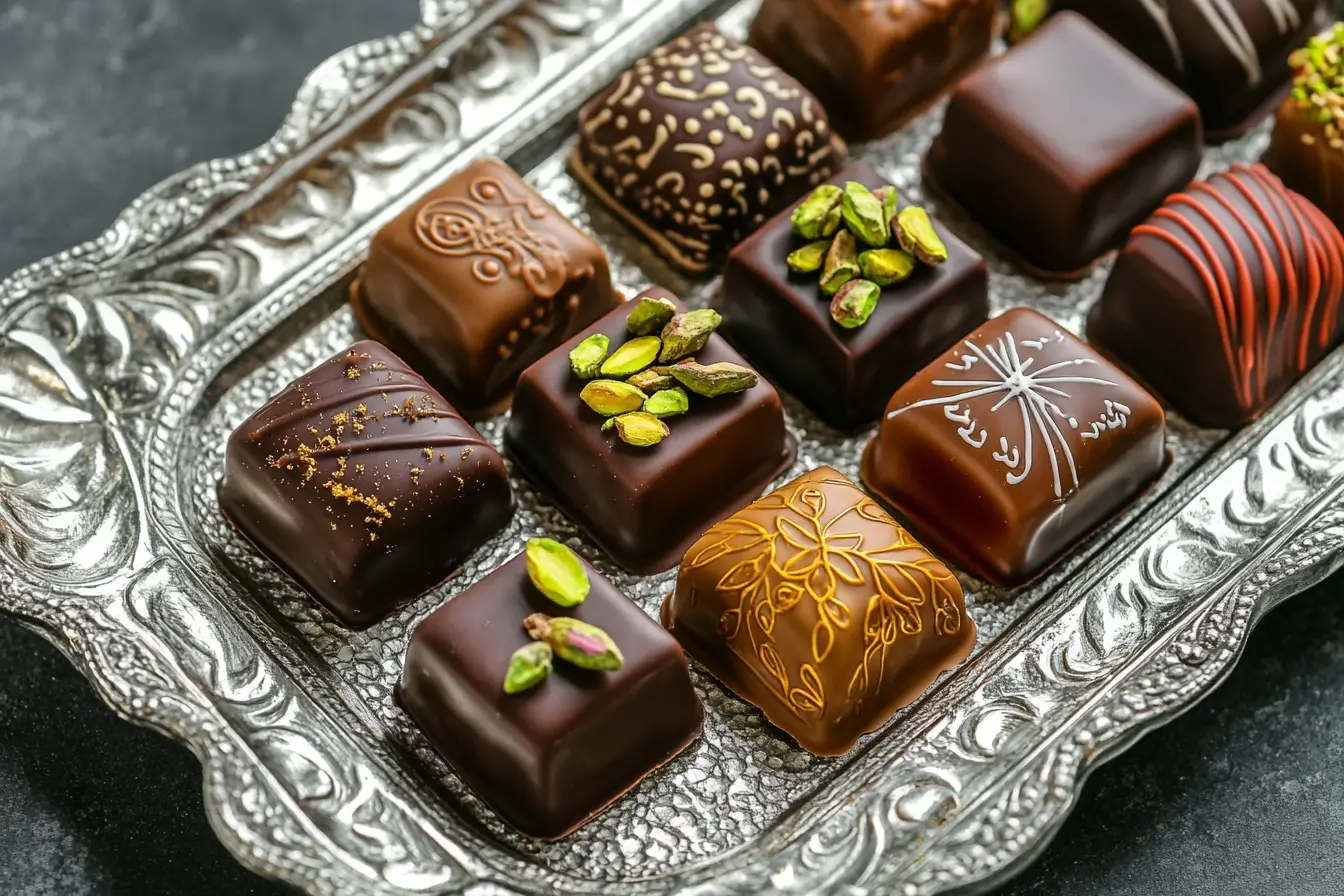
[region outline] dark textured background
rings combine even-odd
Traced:
[[[413,0],[0,0],[0,274],[94,236],[143,189],[195,161],[240,152],[265,140],[281,119],[303,76],[327,55],[360,39],[396,30],[413,19]],[[1338,578],[1284,606],[1262,623],[1238,669],[1212,698],[1098,772],[1055,844],[1005,892],[1009,894],[1344,894],[1344,714],[1344,579]],[[165,739],[117,721],[67,663],[38,637],[0,622],[0,893],[41,896],[278,893],[279,889],[246,873],[217,844],[202,812],[199,768],[188,753]]]

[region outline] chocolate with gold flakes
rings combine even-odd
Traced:
[[[857,486],[831,467],[821,467],[800,477],[711,528],[684,556],[675,591],[663,603],[662,621],[686,650],[734,693],[761,708],[767,718],[815,755],[840,755],[850,750],[861,735],[882,726],[895,711],[915,700],[939,674],[960,664],[975,646],[976,627],[966,612],[958,579]]]
[[[229,439],[219,497],[222,512],[244,536],[352,629],[370,625],[450,576],[469,554],[506,525],[512,514],[512,494],[502,457],[399,357],[377,343],[365,341],[326,361],[295,381],[239,426]]]
[[[825,104],[838,131],[849,139],[871,139],[892,132],[988,53],[999,16],[998,0],[765,0],[750,28],[748,42],[799,80]]]
[[[720,33],[714,25],[704,23],[640,60],[580,112],[578,141],[570,161],[575,177],[648,240],[669,262],[694,275],[716,271],[731,247],[844,163],[844,144],[832,134],[825,110],[808,91],[754,50]]]
[[[483,417],[506,406],[518,375],[531,363],[618,304],[604,252],[502,161],[485,157],[456,174],[378,232],[351,296],[352,310],[366,332],[401,355],[468,416]]]
[[[871,492],[896,510],[922,542],[966,570],[1001,586],[1017,586],[1035,577],[1081,538],[1131,501],[1160,474],[1166,463],[1164,413],[1155,399],[1096,351],[1037,311],[1019,306],[985,323],[915,376],[892,396],[878,433],[868,444],[862,463],[862,479]]]

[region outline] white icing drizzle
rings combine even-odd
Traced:
[[[1244,70],[1249,84],[1257,85],[1264,79],[1256,46],[1235,6],[1235,0],[1191,0],[1192,4],[1204,17],[1209,26]],[[1139,4],[1147,11],[1162,34],[1173,56],[1178,71],[1185,73],[1184,54],[1170,20],[1169,0],[1138,0]],[[1261,0],[1272,16],[1280,35],[1284,35],[1301,24],[1301,16],[1293,0]]]

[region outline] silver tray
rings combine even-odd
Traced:
[[[315,894],[633,894],[935,893],[991,887],[1039,853],[1072,806],[1089,771],[1209,692],[1230,668],[1259,616],[1344,563],[1344,352],[1331,355],[1263,419],[1237,434],[1197,429],[1172,418],[1173,465],[1158,486],[1033,587],[1007,594],[964,580],[980,636],[975,657],[844,759],[810,758],[697,669],[694,679],[709,712],[704,739],[569,840],[545,845],[510,832],[459,783],[390,700],[410,628],[438,604],[496,566],[539,530],[569,539],[651,612],[674,578],[621,575],[520,479],[518,517],[447,585],[365,633],[346,632],[224,525],[214,499],[225,435],[277,388],[356,336],[342,297],[373,232],[435,181],[481,153],[501,154],[608,249],[618,285],[630,293],[654,281],[702,304],[717,285],[684,282],[578,189],[562,166],[576,106],[641,54],[698,18],[719,17],[727,31],[742,32],[756,0],[530,0],[423,0],[422,22],[406,33],[351,48],[311,75],[277,137],[251,154],[195,167],[145,193],[97,240],[28,267],[0,284],[0,609],[55,642],[120,715],[185,742],[203,762],[206,811],[220,839],[246,866]],[[994,310],[1029,303],[1076,330],[1104,282],[1105,270],[1068,287],[1029,280],[989,253]],[[865,435],[843,438],[785,399],[801,456],[790,476],[825,462],[853,476]],[[921,195],[917,161],[937,125],[937,108],[894,137],[859,149],[909,194]],[[1260,155],[1264,128],[1208,153],[1204,172]],[[958,230],[983,249],[977,228],[950,215]],[[502,417],[482,427],[498,443]]]

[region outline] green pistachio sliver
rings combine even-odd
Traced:
[[[669,389],[659,391],[648,397],[641,410],[660,418],[685,414],[689,409],[689,400],[685,391],[677,386]]]
[[[820,280],[820,286],[823,293],[829,296],[835,294],[845,283],[859,275],[857,240],[849,230],[841,230],[835,236],[824,263]]]
[[[644,411],[637,411],[612,418],[613,425],[620,439],[625,443],[634,447],[645,448],[660,444],[670,433],[670,428],[658,417]]]
[[[692,392],[703,397],[714,398],[745,391],[755,386],[760,380],[755,372],[735,364],[724,362],[708,365],[702,365],[693,361],[686,361],[671,367],[672,375],[684,386]]]
[[[944,263],[949,258],[946,245],[937,233],[926,210],[920,207],[912,206],[904,209],[898,214],[896,222],[896,235],[902,248],[926,264],[937,266]]]
[[[607,358],[610,342],[607,336],[600,334],[595,334],[588,337],[578,344],[569,354],[570,365],[573,372],[582,379],[590,379],[598,375],[602,362]]]
[[[623,667],[623,657],[619,648],[607,633],[597,626],[568,617],[551,617],[541,613],[529,615],[524,621],[524,627],[530,637],[549,646],[557,658],[581,668],[598,671],[616,671]]]
[[[660,364],[667,364],[694,354],[703,348],[722,321],[721,315],[712,309],[701,309],[674,316],[661,333],[662,345],[658,360]]]
[[[854,181],[846,182],[843,193],[842,204],[842,215],[847,228],[860,240],[869,245],[877,247],[885,246],[890,237],[890,223],[884,212],[884,203],[864,185]]]
[[[786,263],[792,272],[804,274],[816,272],[820,270],[824,262],[832,241],[828,240],[818,240],[804,245],[787,256]]]
[[[601,376],[622,379],[633,375],[655,363],[661,348],[661,340],[656,336],[646,336],[633,339],[618,347],[600,366]]]
[[[627,317],[627,330],[633,336],[647,336],[659,332],[676,313],[676,305],[667,298],[643,296],[636,300],[635,305]]]
[[[574,552],[561,543],[549,538],[533,538],[528,541],[524,552],[529,578],[538,591],[558,605],[568,607],[577,605],[585,600],[590,588],[590,584],[585,567]]]
[[[518,649],[512,654],[505,676],[503,687],[506,694],[517,694],[531,689],[544,682],[551,672],[553,665],[553,651],[549,644],[541,642],[533,642]]]
[[[619,380],[596,379],[588,382],[580,393],[580,398],[594,411],[604,416],[609,417],[641,409],[646,396],[644,392],[636,386]]]
[[[840,207],[843,191],[837,185],[823,185],[818,187],[802,201],[792,214],[791,221],[794,231],[806,239],[814,240],[834,234],[839,227],[841,219]]]
[[[836,323],[845,328],[852,329],[860,327],[867,323],[876,307],[880,294],[880,287],[868,280],[855,280],[848,283],[837,292],[831,303],[831,316]]]

